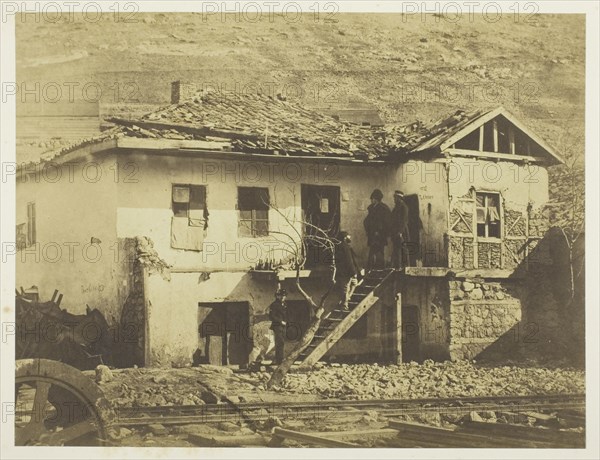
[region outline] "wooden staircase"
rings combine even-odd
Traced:
[[[392,278],[393,269],[386,270],[372,270],[367,273],[361,284],[357,286],[349,302],[349,310],[345,311],[339,307],[324,315],[321,321],[320,325],[311,342],[302,352],[297,359],[300,368],[309,368],[315,364],[374,304],[378,302],[386,282]]]

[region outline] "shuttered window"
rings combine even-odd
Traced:
[[[269,227],[269,222],[268,218],[269,210],[269,193],[268,188],[250,187],[238,187],[238,209],[239,213],[238,230],[239,237],[259,237],[268,235]]]
[[[476,210],[477,236],[480,237],[501,238],[501,234],[500,194],[495,193],[476,193]]]

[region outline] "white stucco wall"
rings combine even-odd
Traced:
[[[464,158],[454,157],[449,174],[449,191],[452,196],[459,197],[466,195],[471,187],[483,191],[500,192],[504,198],[506,207],[513,210],[525,211],[529,202],[534,209],[538,209],[546,204],[549,198],[548,183],[548,175],[545,167],[534,164],[529,165],[504,161],[494,161],[471,158]]]
[[[397,189],[401,190],[407,195],[417,195],[419,200],[419,209],[422,228],[420,250],[423,266],[446,266],[446,251],[444,245],[444,235],[447,231],[448,183],[444,164],[440,162],[427,162],[411,160],[404,164],[400,165],[396,171],[394,181]]]
[[[248,268],[269,255],[269,247],[285,247],[280,242],[289,240],[284,236],[276,235],[260,238],[238,238],[237,187],[268,187],[271,201],[292,220],[301,218],[301,184],[340,186],[341,192],[341,228],[353,234],[355,250],[362,262],[366,262],[367,250],[363,224],[371,192],[375,188],[380,188],[385,195],[384,202],[391,206],[394,183],[394,169],[390,166],[356,165],[327,165],[321,161],[309,162],[276,162],[271,163],[227,160],[215,160],[199,157],[161,156],[136,152],[128,156],[126,161],[138,165],[138,183],[119,183],[117,217],[117,232],[119,237],[148,236],[153,240],[160,255],[175,267],[233,270]],[[207,185],[207,204],[210,215],[204,246],[205,250],[200,252],[170,248],[171,208],[171,184],[190,184]],[[289,229],[289,224],[274,209],[269,214],[270,231],[296,235],[295,231]],[[286,253],[278,250],[274,258],[278,259]],[[296,227],[301,232],[301,224],[297,221]]]
[[[15,257],[17,286],[27,287],[38,285],[41,301],[50,300],[55,288],[64,294],[61,306],[73,313],[85,313],[86,305],[102,310],[110,321],[110,315],[118,317],[121,301],[128,289],[126,277],[123,273],[123,255],[118,250],[116,228],[117,187],[119,178],[115,176],[116,159],[112,154],[99,157],[88,156],[68,165],[51,164],[46,166],[30,167],[29,172],[38,171],[37,176],[18,175],[16,190],[16,223],[27,223],[27,203],[35,201],[37,244],[17,252]],[[91,245],[91,237],[101,240],[99,245]]]

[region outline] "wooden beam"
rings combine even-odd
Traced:
[[[379,301],[386,283],[393,278],[394,270],[390,270],[384,278],[379,281],[378,285],[369,292],[351,311],[346,317],[340,320],[338,324],[306,357],[302,362],[299,368],[310,368],[329,350],[335,345],[338,341],[366,312],[375,304]]]
[[[399,439],[403,440],[416,442],[418,446],[421,442],[429,446],[434,445],[440,447],[470,447],[468,448],[503,447],[507,448],[514,447],[541,447],[540,442],[517,438],[485,435],[454,429],[434,427],[417,423],[389,420],[389,427],[399,430]]]
[[[494,152],[497,153],[498,151],[498,131],[497,120],[493,120],[492,122],[493,126],[493,144]]]
[[[306,433],[275,427],[273,431],[273,438],[271,443],[268,444],[271,446],[276,446],[280,445],[287,439],[310,444],[327,447],[341,447],[345,448],[352,447],[361,447],[357,444],[324,437],[322,435],[311,433]]]
[[[521,425],[501,423],[476,422],[472,421],[464,424],[463,427],[465,431],[484,435],[496,436],[517,437],[529,441],[538,441],[551,443],[564,448],[578,448],[585,447],[585,433],[569,432]]]
[[[415,277],[446,277],[451,276],[455,278],[474,278],[479,277],[487,279],[504,279],[513,277],[518,278],[518,277],[514,275],[514,270],[510,269],[493,269],[489,268],[461,269],[441,267],[406,267],[404,270],[404,275]]]
[[[403,338],[402,337],[402,294],[397,291],[395,299],[395,326],[394,331],[395,353],[396,355],[395,360],[396,364],[402,364],[403,360],[402,349]]]
[[[164,139],[128,137],[123,137],[118,139],[117,145],[121,148],[152,150],[177,150],[182,149],[205,150],[216,151],[225,150],[231,147],[231,142],[221,142],[193,140]]]
[[[380,429],[365,429],[355,430],[339,431],[323,432],[313,433],[321,436],[325,438],[335,439],[344,438],[361,438],[374,436],[375,437],[396,437],[398,433],[397,430],[390,428],[382,428]]]
[[[481,116],[453,135],[445,141],[440,145],[440,150],[444,150],[446,149],[457,141],[461,139],[497,116],[505,111],[501,106]]]
[[[477,149],[481,152],[483,152],[484,142],[484,125],[481,125],[479,128],[479,149]]]
[[[444,151],[450,155],[457,156],[473,157],[482,158],[487,158],[499,160],[505,160],[513,162],[518,161],[522,161],[532,163],[544,163],[544,160],[539,158],[523,155],[514,154],[514,155],[504,153],[490,152],[485,151],[481,152],[462,149],[448,149]]]
[[[509,144],[510,148],[509,153],[513,155],[516,153],[515,150],[515,141],[514,128],[511,126],[509,126],[508,134],[509,138]]]
[[[267,440],[258,434],[246,435],[225,435],[197,434],[189,433],[187,439],[193,444],[200,447],[244,447],[248,446],[267,447]]]

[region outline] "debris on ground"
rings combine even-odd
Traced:
[[[192,368],[168,369],[133,368],[112,370],[113,380],[102,385],[103,391],[116,407],[135,407],[214,404],[234,404],[241,402],[312,401],[329,398],[355,400],[366,399],[440,398],[514,395],[519,396],[565,393],[585,393],[585,374],[582,370],[554,368],[508,366],[484,367],[469,361],[435,363],[429,360],[422,364],[410,363],[398,365],[357,364],[353,365],[324,365],[319,369],[306,373],[288,373],[280,387],[271,391],[264,390],[264,383],[271,377],[269,372],[234,373],[226,367],[200,366]],[[90,377],[94,378],[93,371],[86,371]]]
[[[536,368],[512,366],[482,367],[471,361],[466,361],[435,363],[428,359],[422,366],[415,363],[382,366],[374,364],[327,366],[309,373],[291,373],[286,376],[279,391],[288,394],[317,394],[324,398],[359,399],[411,398],[447,398],[461,396],[497,396],[510,395],[521,396],[541,394],[570,393],[585,393],[585,374],[582,370]]]

